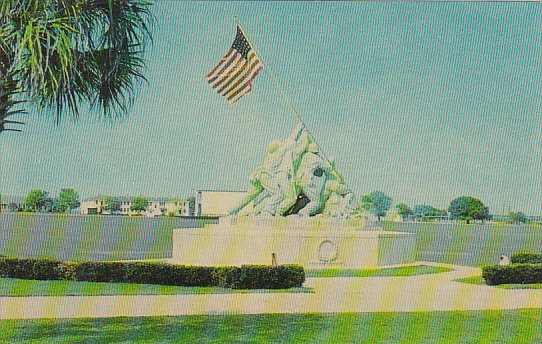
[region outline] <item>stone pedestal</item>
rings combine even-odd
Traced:
[[[364,219],[342,220],[319,217],[306,218],[294,217],[260,219],[251,217],[241,217],[237,218],[223,218],[218,225],[209,225],[204,228],[192,228],[174,229],[172,261],[178,264],[212,266],[239,266],[245,264],[271,264],[274,252],[277,264],[299,264],[310,268],[327,267],[350,268],[362,268],[413,263],[415,259],[415,235],[410,233],[381,231],[378,227],[368,226]]]

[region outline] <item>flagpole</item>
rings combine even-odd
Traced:
[[[266,64],[264,62],[259,55],[261,63],[265,66],[264,70],[265,69],[271,78],[277,88],[286,102],[295,118],[306,128],[306,125],[299,115],[297,111],[290,100],[286,95],[271,70],[267,68]],[[240,20],[238,16],[236,16],[237,24],[243,34],[244,35],[254,51],[259,51],[253,43],[248,34],[244,30],[241,24]]]
[[[329,160],[312,134],[309,130],[290,100],[285,93],[272,72],[267,66],[258,54],[260,60],[265,67],[264,70],[266,70],[268,74],[271,78],[276,87],[289,107],[291,111],[294,116],[303,126],[306,130],[309,136],[320,148],[320,152],[322,156],[331,166],[336,172],[340,174],[334,166],[329,161]],[[235,16],[238,26],[245,37],[254,51],[259,51],[250,39],[249,35],[245,32],[241,24],[241,22],[238,16]],[[347,184],[343,180],[343,183]]]

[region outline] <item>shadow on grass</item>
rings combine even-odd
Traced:
[[[454,280],[454,282],[457,282],[470,284],[481,285],[489,287],[493,287],[503,289],[542,289],[542,283],[530,284],[504,284],[492,286],[487,285],[482,277],[483,276],[472,276],[468,277]]]
[[[0,297],[19,297],[42,296],[99,296],[122,295],[195,295],[199,294],[266,293],[310,293],[314,292],[311,288],[269,289],[233,289],[217,287],[188,287],[156,285],[120,283],[87,282],[65,281],[46,281],[15,279],[0,278]]]

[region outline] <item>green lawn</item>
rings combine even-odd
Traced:
[[[450,223],[406,223],[385,221],[383,225],[383,230],[412,232],[417,234],[416,247],[416,261],[428,261],[471,266],[479,266],[498,263],[499,256],[504,255],[510,256],[512,252],[523,251],[539,251],[542,240],[542,231],[540,226],[528,225],[478,224]]]
[[[493,286],[491,287],[494,287],[504,289],[542,289],[542,283],[538,283],[534,284],[504,284]],[[455,280],[455,281],[464,283],[482,285],[486,285],[484,279],[480,276],[472,276],[470,277],[464,278]]]
[[[216,287],[187,287],[155,285],[141,284],[119,283],[80,282],[70,281],[44,281],[1,278],[0,279],[0,296],[20,297],[27,296],[83,296],[106,295],[172,295],[195,294],[224,293],[258,293],[281,292],[295,293],[302,292],[312,292],[311,288],[300,288],[282,289],[274,290],[270,289],[262,290],[249,290],[243,289],[239,290]]]
[[[0,321],[0,342],[87,343],[169,343],[353,343],[538,343],[542,342],[542,310],[538,309],[526,309],[522,310],[386,313],[299,314],[231,315],[123,318],[77,319],[9,320]]]
[[[405,276],[413,276],[425,274],[429,274],[452,271],[454,269],[443,267],[438,267],[422,265],[418,265],[416,266],[409,266],[393,268],[375,269],[330,269],[332,268],[324,269],[312,269],[306,270],[306,276],[309,277],[382,277]]]
[[[1,213],[0,219],[3,240],[0,240],[0,254],[8,256],[18,256],[21,252],[30,257],[44,257],[74,260],[99,260],[158,259],[171,257],[172,237],[172,229],[193,226],[201,226],[210,220],[161,217],[155,218],[120,216],[102,216],[47,214],[7,214]],[[420,223],[405,223],[384,221],[382,230],[413,232],[417,233],[416,249],[416,260],[421,261],[429,261],[474,266],[497,263],[500,255],[509,255],[515,251],[535,251],[539,249],[542,238],[542,227],[532,225],[500,225]]]

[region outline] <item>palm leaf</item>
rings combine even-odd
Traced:
[[[88,104],[105,118],[113,118],[125,115],[133,102],[137,87],[144,79],[143,72],[145,68],[144,55],[146,44],[150,39],[150,30],[153,20],[150,10],[150,2],[142,0],[2,0],[0,8],[0,74],[10,72],[14,85],[0,85],[0,98],[3,92],[9,95],[4,101],[4,116],[8,115],[8,108],[14,105],[7,103],[16,94],[24,93],[32,103],[55,114],[58,123],[66,113],[77,119],[84,104]],[[10,116],[21,112],[9,112]]]

